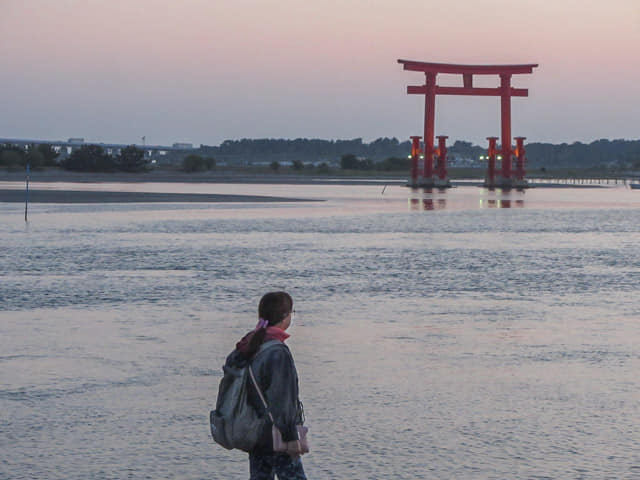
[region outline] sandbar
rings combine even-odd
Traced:
[[[29,190],[29,203],[75,204],[120,203],[203,203],[242,202],[296,202],[319,201],[297,198],[279,197],[248,195],[183,193],[129,192],[105,191],[57,190],[37,190]],[[0,189],[0,203],[24,203],[26,199],[25,191],[16,189]]]

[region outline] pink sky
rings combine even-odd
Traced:
[[[513,134],[528,137],[529,141],[569,142],[611,138],[640,139],[640,0],[443,1],[417,0],[268,1],[248,0],[0,0],[0,57],[2,61],[0,137],[52,139],[83,137],[89,141],[137,143],[144,134],[148,143],[165,144],[181,141],[210,144],[236,138],[363,138],[366,142],[381,136],[395,136],[402,140],[422,132],[423,98],[405,95],[405,86],[424,82],[420,74],[402,71],[398,58],[455,63],[540,63],[533,75],[514,76],[513,85],[530,88],[530,98],[512,100]],[[436,133],[484,144],[485,136],[500,135],[498,98],[444,97],[437,100]]]

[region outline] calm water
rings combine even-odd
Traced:
[[[289,342],[296,358],[313,451],[303,459],[309,479],[603,479],[640,478],[640,194],[621,187],[606,189],[544,189],[504,193],[466,187],[430,194],[398,187],[359,186],[221,185],[100,185],[74,188],[274,195],[330,199],[310,204],[186,204],[33,205],[26,227],[21,204],[0,204],[0,478],[109,479],[141,478],[248,479],[246,454],[217,447],[209,438],[207,416],[213,405],[224,359],[238,338],[255,323],[257,301],[269,289],[286,289],[294,295],[297,313]]]

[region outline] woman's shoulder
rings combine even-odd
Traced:
[[[285,349],[289,351],[288,347],[282,341],[275,339],[266,340],[258,349],[255,356],[264,353],[269,350],[280,349]]]
[[[269,343],[272,345],[267,345],[265,349],[267,354],[278,356],[282,356],[283,355],[293,357],[289,348],[284,342],[277,340],[272,340],[264,343]]]
[[[253,360],[254,362],[267,363],[276,363],[289,362],[293,363],[293,357],[290,350],[287,345],[280,341],[276,340],[265,342],[265,343],[257,353]]]

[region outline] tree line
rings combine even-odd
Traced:
[[[132,145],[122,148],[119,154],[114,156],[107,154],[101,146],[97,145],[85,145],[75,150],[66,158],[61,163],[62,167],[68,170],[78,171],[101,172],[112,172],[116,171],[135,172],[140,172],[148,169],[148,164],[144,156],[144,151]]]
[[[628,140],[618,139],[614,140],[600,139],[587,144],[579,142],[557,144],[543,143],[535,143],[525,144],[526,156],[530,164],[534,166],[555,167],[579,167],[614,166],[640,168],[640,140]]]
[[[376,162],[368,158],[359,158],[353,154],[346,154],[341,156],[340,163],[341,170],[375,170],[391,172],[392,171],[409,171],[411,162],[409,158],[405,157],[388,157],[381,161]]]
[[[44,144],[23,146],[7,144],[0,144],[0,167],[6,167],[12,169],[25,168],[27,164],[34,169],[50,166],[58,166],[71,171],[96,172],[114,172],[118,171],[131,172],[141,172],[149,170],[149,161],[145,157],[145,151],[133,145],[122,148],[118,155],[109,155],[101,145],[89,144],[74,149],[71,154],[63,158],[50,144]],[[215,158],[194,154],[185,155],[181,163],[182,169],[188,172],[195,172],[209,170],[216,166]]]
[[[144,151],[132,145],[124,148],[115,156],[107,154],[101,146],[90,144],[73,150],[70,155],[60,160],[60,153],[55,151],[53,147],[48,144],[30,145],[26,147],[14,145],[0,144],[0,166],[11,168],[23,168],[28,164],[31,168],[36,169],[48,166],[60,166],[67,170],[93,172],[109,172],[120,171],[133,172],[144,171],[149,167],[144,155]]]
[[[370,159],[373,163],[384,161],[389,158],[406,158],[412,149],[409,141],[400,142],[397,138],[382,137],[368,143],[359,138],[348,140],[328,140],[299,138],[294,140],[280,139],[254,139],[226,140],[218,146],[201,145],[196,154],[209,155],[228,162],[245,162],[253,160],[286,161],[300,160],[304,162],[337,161],[344,155],[351,154],[359,158]],[[527,161],[530,166],[561,167],[590,167],[606,165],[635,166],[640,167],[640,140],[615,140],[602,139],[587,143],[577,142],[556,144],[536,142],[525,143]],[[458,140],[447,147],[449,159],[458,158],[477,159],[487,154],[487,146],[479,146],[466,141]]]
[[[27,149],[16,145],[0,144],[0,165],[11,169],[16,168],[24,168],[28,163],[33,168],[39,168],[47,166],[53,166],[57,165],[57,159],[60,155],[48,144],[30,145]]]
[[[283,160],[300,160],[304,162],[312,162],[338,160],[343,154],[353,154],[359,157],[366,157],[375,160],[381,160],[390,156],[406,156],[407,150],[410,146],[409,142],[399,142],[397,138],[384,137],[367,144],[360,138],[348,140],[329,140],[300,138],[292,140],[284,139],[252,139],[226,140],[218,146],[201,145],[197,152],[204,155],[208,154],[217,158],[226,159],[235,157],[256,158],[278,156]]]
[[[312,164],[325,170],[329,164],[340,162],[341,169],[350,170],[379,170],[388,171],[409,169],[408,155],[411,149],[410,141],[399,142],[397,138],[383,137],[369,143],[363,142],[361,138],[349,140],[294,139],[254,139],[226,140],[218,146],[201,145],[198,149],[179,152],[167,152],[167,159],[172,159],[174,164],[180,164],[185,171],[194,172],[213,169],[221,161],[231,165],[249,165],[254,162],[268,162],[276,172],[282,164],[291,165],[293,170],[300,170],[305,165]],[[63,158],[48,144],[21,146],[0,144],[0,166],[15,168],[23,167],[28,163],[34,168],[57,165],[69,170],[88,171],[143,171],[149,167],[142,150],[132,145],[122,149],[118,156],[107,155],[100,145],[85,145],[76,149],[67,157]],[[537,142],[525,144],[527,163],[530,167],[562,168],[569,167],[585,168],[606,166],[640,168],[640,140],[614,140],[600,139],[588,144],[579,142],[556,144]],[[478,159],[486,154],[486,147],[459,140],[449,146],[447,155],[450,160],[459,158]]]

